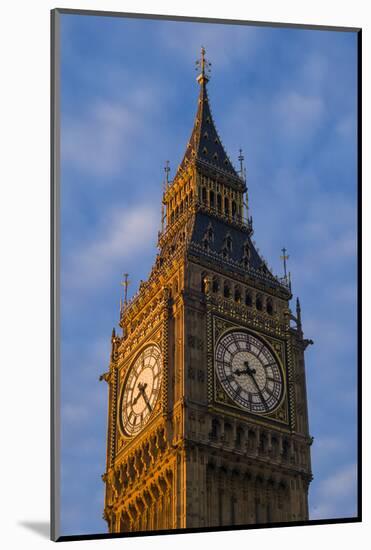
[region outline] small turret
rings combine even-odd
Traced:
[[[297,296],[296,305],[296,311],[297,327],[299,331],[302,331],[301,312],[301,308],[299,299]]]

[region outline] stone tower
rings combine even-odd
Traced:
[[[291,285],[288,277],[279,278],[273,275],[252,242],[252,219],[247,216],[247,192],[241,155],[241,171],[237,173],[228,157],[214,125],[207,91],[208,63],[202,50],[198,80],[200,88],[195,122],[183,159],[172,182],[167,182],[163,197],[163,222],[158,242],[159,252],[147,281],[142,283],[133,299],[122,306],[120,322],[122,336],[113,332],[109,371],[101,376],[108,382],[109,392],[106,472],[102,476],[106,486],[104,514],[110,532],[121,532],[213,527],[308,520],[308,489],[311,478],[310,448],[311,442],[308,425],[304,351],[310,342],[303,337],[299,300],[294,317],[290,309]]]

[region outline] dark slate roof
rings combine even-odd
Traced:
[[[239,177],[225,151],[218,134],[212,117],[209,102],[206,85],[207,78],[199,78],[200,88],[200,92],[198,102],[198,107],[194,125],[180,168],[185,169],[188,163],[196,159],[207,163],[235,177]]]
[[[199,211],[195,215],[192,233],[188,249],[191,254],[207,260],[212,261],[215,265],[219,265],[221,269],[230,269],[231,264],[234,270],[243,274],[248,273],[252,276],[264,281],[273,287],[282,287],[282,282],[273,275],[266,264],[257,251],[248,233],[218,218]],[[232,242],[232,250],[228,252],[226,257],[223,257],[223,247],[225,247],[226,239],[229,234]],[[211,226],[213,237],[210,241],[207,250],[204,245],[204,238]],[[249,246],[250,254],[248,265],[244,264],[243,257],[246,244]]]
[[[228,254],[228,258],[236,262],[240,262],[243,257],[244,244],[248,243],[250,250],[250,264],[253,268],[258,269],[262,266],[263,262],[256,250],[248,234],[234,226],[216,217],[212,217],[206,213],[196,212],[191,242],[198,244],[203,246],[203,241],[209,227],[212,228],[213,237],[209,244],[210,251],[214,251],[221,254],[223,249],[227,235],[230,235],[232,242],[232,249]]]

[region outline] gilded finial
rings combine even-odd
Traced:
[[[281,250],[283,254],[281,257],[281,259],[283,260],[284,272],[284,276],[286,280],[287,278],[287,263],[286,263],[289,258],[289,255],[286,254],[287,250],[284,246]]]
[[[208,82],[209,78],[211,63],[205,58],[205,54],[206,52],[204,47],[201,47],[201,57],[200,59],[196,61],[196,70],[200,70],[201,71],[197,78],[197,81],[201,84]]]
[[[299,297],[297,297],[296,304],[296,314],[298,330],[299,328],[300,330],[302,325],[301,320],[301,308],[300,304]]]
[[[169,186],[169,175],[170,171],[169,160],[167,160],[165,164],[164,170],[165,172],[165,189],[167,190]]]
[[[127,294],[128,286],[130,283],[129,279],[128,278],[128,273],[125,273],[124,276],[124,282],[123,280],[120,284],[124,287],[124,304],[122,304],[121,296],[120,299],[120,314],[121,314],[123,306],[126,308],[127,304]]]
[[[240,177],[243,178],[244,176],[244,169],[243,164],[244,158],[242,150],[242,148],[240,148],[239,151],[240,155],[239,153],[238,161],[240,162]]]

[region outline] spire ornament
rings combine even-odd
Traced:
[[[201,85],[208,82],[209,78],[211,63],[205,58],[205,54],[206,52],[204,47],[201,47],[201,57],[200,59],[196,61],[196,70],[200,70],[201,71],[197,78],[197,80]]]
[[[167,214],[165,211],[165,196],[169,188],[169,173],[170,171],[169,160],[167,160],[164,167],[165,176],[165,180],[163,182],[163,194],[161,210],[161,234],[162,232],[163,234],[166,223]]]
[[[124,273],[124,282],[123,280],[120,284],[124,287],[124,303],[122,303],[122,299],[120,296],[120,315],[122,312],[124,310],[122,309],[127,307],[127,293],[130,282],[128,278],[129,277],[128,273]]]
[[[287,263],[286,263],[289,258],[289,255],[287,254],[287,250],[284,246],[281,250],[283,254],[283,255],[279,257],[283,260],[284,273],[284,277],[280,280],[284,282],[284,283],[290,290],[291,292],[291,276],[290,272],[287,272]]]
[[[165,164],[164,170],[165,172],[165,189],[167,192],[167,190],[169,186],[169,174],[170,170],[169,161],[168,159]]]
[[[240,148],[239,151],[238,161],[240,162],[240,176],[243,180],[244,178],[244,165],[243,167],[244,156],[242,150],[242,148]]]
[[[297,297],[296,304],[296,310],[297,326],[300,331],[302,329],[301,314],[301,308],[300,304],[299,297]]]
[[[286,263],[289,258],[289,255],[286,254],[287,250],[284,246],[281,250],[283,254],[280,258],[283,260],[284,272],[284,278],[287,279],[287,263]]]

